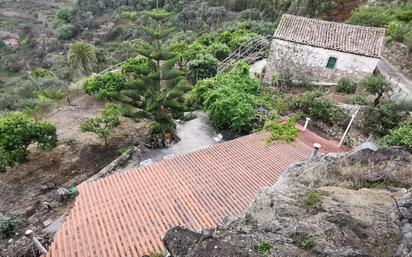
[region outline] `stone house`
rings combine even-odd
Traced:
[[[361,80],[374,72],[380,59],[381,53],[384,46],[385,29],[379,28],[365,27],[319,20],[285,14],[282,18],[274,36],[271,46],[265,76],[265,80],[269,82],[286,76],[290,76],[294,79],[303,80],[308,80],[320,82],[335,82],[344,77],[357,81]]]

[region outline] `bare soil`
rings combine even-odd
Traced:
[[[19,239],[26,229],[33,229],[37,234],[42,234],[42,230],[48,222],[42,223],[47,220],[52,221],[64,214],[70,206],[71,202],[63,204],[59,202],[56,190],[60,187],[69,188],[78,184],[99,171],[119,155],[118,149],[123,146],[138,145],[143,142],[149,132],[147,120],[133,120],[122,117],[120,126],[112,131],[112,138],[106,147],[93,133],[81,133],[79,126],[85,119],[97,116],[104,103],[96,101],[94,97],[86,95],[82,95],[72,100],[70,105],[65,105],[52,113],[45,119],[56,126],[60,144],[50,152],[41,151],[33,147],[30,154],[30,161],[10,169],[4,174],[0,174],[0,214],[16,217],[18,223],[17,230],[17,235],[12,238],[15,240]],[[10,252],[2,252],[13,246],[4,240],[0,241],[1,249],[0,256],[9,256]],[[48,211],[43,202],[51,203],[53,208]]]

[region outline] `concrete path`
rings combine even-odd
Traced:
[[[407,77],[396,67],[392,64],[386,59],[382,57],[380,62],[378,64],[377,68],[380,73],[393,85],[394,89],[390,96],[391,99],[398,102],[412,101],[412,80]]]
[[[181,140],[168,148],[164,149],[149,149],[141,156],[143,160],[152,159],[153,163],[162,160],[166,156],[171,154],[178,155],[184,154],[198,150],[209,146],[217,143],[214,138],[218,135],[217,131],[214,129],[210,123],[207,113],[200,111],[196,111],[197,118],[190,121],[185,122],[177,126],[177,134]],[[133,163],[123,170],[127,170],[136,166],[140,165],[140,161],[139,163]]]

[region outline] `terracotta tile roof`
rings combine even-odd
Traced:
[[[272,185],[286,168],[294,162],[310,156],[314,141],[322,144],[321,151],[344,151],[336,147],[336,142],[328,141],[310,132],[300,132],[299,138],[294,144],[276,143],[266,146],[264,142],[269,133],[253,134],[164,161],[125,172],[112,175],[98,181],[78,186],[79,194],[65,222],[56,234],[47,257],[139,257],[150,252],[163,252],[161,238],[169,228],[179,225],[196,230],[216,226],[227,216],[238,214],[246,208],[260,188]]]
[[[386,30],[384,28],[366,27],[333,22],[319,20],[285,14],[282,18],[278,27],[275,33],[274,38],[280,39],[306,45],[328,49],[373,57],[380,57],[383,47]]]

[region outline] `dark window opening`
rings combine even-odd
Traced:
[[[334,69],[337,61],[337,58],[333,57],[330,57],[329,59],[326,67],[329,69]]]

